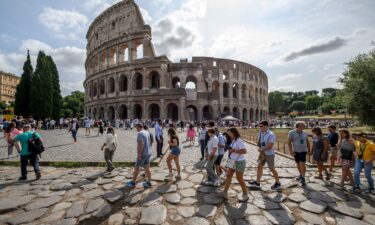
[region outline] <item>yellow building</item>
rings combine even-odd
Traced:
[[[1,85],[0,94],[0,101],[3,102],[7,102],[7,103],[16,101],[15,100],[15,98],[16,88],[19,83],[21,78],[13,74],[0,71],[0,87]]]

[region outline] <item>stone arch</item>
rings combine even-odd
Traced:
[[[142,119],[143,115],[143,110],[141,105],[140,104],[136,104],[135,103],[133,112],[134,116],[134,120],[135,118]]]
[[[233,117],[238,118],[236,119],[240,119],[239,116],[240,116],[239,113],[239,109],[237,107],[233,107],[233,109],[232,113]]]
[[[197,89],[198,82],[196,77],[192,75],[190,75],[186,77],[185,86],[185,88],[193,89]],[[188,86],[192,86],[193,87],[188,87]]]
[[[108,80],[108,93],[114,93],[115,91],[115,81],[113,77],[110,77]]]
[[[248,119],[248,113],[246,108],[244,108],[243,111],[242,115],[242,119],[243,121],[247,121]]]
[[[139,44],[136,48],[136,59],[142,59],[144,57],[143,52],[144,52],[143,49],[144,48],[143,44]]]
[[[229,83],[224,83],[223,86],[223,97],[225,98],[229,98]]]
[[[119,51],[119,61],[122,62],[128,62],[129,60],[129,49],[127,45],[125,44],[121,45],[120,44]]]
[[[251,108],[249,112],[249,118],[252,122],[253,121],[255,120],[254,115],[254,109]]]
[[[119,118],[122,119],[127,119],[128,117],[128,110],[126,105],[121,105],[119,108]]]
[[[220,85],[218,81],[214,81],[212,84],[212,92],[218,93],[220,90]]]
[[[104,107],[100,107],[99,110],[99,118],[101,119],[105,119],[104,116],[105,116],[105,112]]]
[[[108,52],[109,54],[109,58],[108,56],[109,61],[108,63],[109,65],[113,65],[116,64],[117,60],[117,56],[118,57],[116,53],[116,48],[111,48]]]
[[[232,90],[232,97],[234,98],[238,98],[238,91],[239,87],[238,83],[233,83]]]
[[[159,119],[160,119],[160,108],[158,104],[153,103],[153,105],[152,103],[149,107],[149,114],[150,112],[149,118],[153,121]]]
[[[207,105],[203,107],[202,112],[203,116],[202,114],[202,119],[205,120],[212,120],[213,118],[213,108],[209,105]]]
[[[174,120],[178,120],[179,111],[178,106],[174,103],[169,103],[167,106],[167,118],[170,119]]]
[[[242,84],[241,93],[243,94],[241,95],[242,99],[246,99],[246,96],[247,88],[246,84]]]
[[[115,118],[115,110],[113,106],[109,106],[107,111],[108,115],[107,113],[108,117],[108,119],[113,121]]]
[[[101,68],[105,68],[107,65],[107,59],[106,54],[103,53],[105,52],[100,52],[99,55],[99,61],[100,59],[99,67]]]
[[[223,115],[226,116],[230,115],[231,111],[230,113],[230,108],[226,106],[223,108]]]
[[[93,86],[93,96],[97,96],[97,92],[98,88],[97,87],[97,83],[95,82]]]
[[[123,75],[121,75],[120,80],[120,85],[119,83],[120,89],[119,87],[121,93],[122,92],[129,90],[128,89],[128,81],[127,76]]]
[[[101,79],[99,87],[99,91],[100,95],[106,94],[105,93],[105,82],[106,81],[102,80]]]
[[[186,107],[187,109],[187,115],[188,113],[187,118],[191,121],[197,121],[198,119],[198,111],[197,107],[193,105],[190,105]]]
[[[172,82],[172,87],[175,88],[180,88],[181,86],[180,78],[178,77],[173,77]]]
[[[134,78],[134,89],[137,90],[142,90],[143,88],[143,78],[142,74],[138,73],[135,73]]]
[[[155,89],[160,88],[160,76],[158,72],[154,71],[152,71],[149,76],[150,76],[150,88],[151,88]]]

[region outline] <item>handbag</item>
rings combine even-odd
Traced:
[[[236,170],[236,163],[239,158],[241,155],[242,154],[238,154],[238,156],[236,160],[235,159],[231,159],[229,158],[226,164],[226,167],[231,169]],[[234,143],[232,141],[232,146],[230,147],[232,147]]]

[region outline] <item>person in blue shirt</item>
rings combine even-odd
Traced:
[[[40,179],[41,175],[39,167],[39,159],[37,155],[31,154],[28,147],[28,141],[33,138],[34,131],[33,133],[31,130],[31,125],[27,124],[23,126],[23,131],[25,132],[14,137],[13,141],[19,141],[21,144],[20,160],[21,162],[21,176],[18,180],[27,180],[27,165],[29,161],[33,167],[36,175],[36,180]],[[39,134],[35,132],[35,136],[36,138],[40,138]]]
[[[157,122],[157,123],[154,128],[155,128],[155,137],[157,144],[157,157],[161,157],[165,154],[162,153],[163,143],[163,134],[162,121],[159,119]]]

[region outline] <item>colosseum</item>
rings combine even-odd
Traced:
[[[102,118],[109,120],[131,118],[147,119],[200,120],[218,119],[227,115],[232,115],[237,118],[246,121],[255,121],[266,119],[268,115],[268,79],[266,74],[260,69],[254,66],[240,61],[210,57],[194,57],[190,60],[182,59],[178,62],[171,62],[166,55],[156,56],[151,37],[152,37],[151,27],[145,24],[139,8],[133,0],[123,0],[107,9],[96,18],[90,26],[86,35],[87,41],[86,78],[84,82],[85,94],[85,114],[94,118]]]

